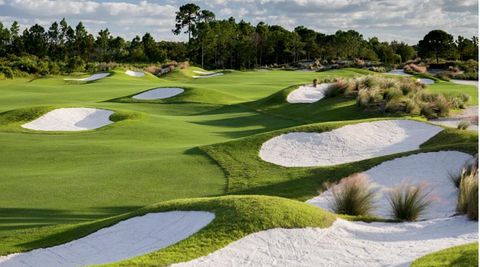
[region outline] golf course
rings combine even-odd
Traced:
[[[85,263],[124,265],[164,265],[191,260],[206,255],[250,234],[274,228],[330,227],[337,216],[330,211],[303,202],[316,196],[324,183],[337,181],[354,173],[365,171],[383,162],[420,153],[443,151],[457,151],[464,157],[451,167],[456,169],[476,153],[477,133],[431,125],[419,117],[400,117],[383,113],[360,111],[354,99],[341,96],[323,99],[312,103],[288,103],[287,97],[290,92],[314,79],[359,78],[370,75],[401,78],[359,69],[346,69],[321,72],[273,71],[227,71],[225,75],[203,79],[191,78],[199,68],[190,67],[177,70],[159,78],[147,73],[142,77],[128,76],[123,69],[114,70],[109,75],[94,81],[70,81],[71,77],[55,76],[38,79],[15,79],[0,82],[1,99],[0,132],[2,147],[0,171],[3,192],[0,196],[2,215],[0,222],[0,254],[5,255],[58,245],[84,237],[106,227],[136,216],[176,210],[205,211],[215,214],[211,222],[165,248],[147,251],[130,259],[123,257]],[[284,167],[262,160],[258,154],[263,143],[273,137],[290,132],[325,132],[345,126],[399,119],[417,120],[418,126],[433,127],[434,131],[412,149],[393,151],[369,158],[305,167]],[[76,108],[107,110],[110,123],[95,129],[83,129],[68,131],[27,129],[25,125],[54,110],[67,110]],[[425,89],[434,92],[450,93],[463,92],[471,96],[472,104],[476,104],[477,90],[474,86],[438,81]],[[135,99],[135,95],[162,88],[183,88],[171,97],[156,96],[152,99]],[[352,221],[384,221],[379,217],[340,217]],[[474,242],[468,235],[450,246]],[[0,265],[10,266],[8,261],[1,258]],[[448,247],[431,247],[432,252]],[[56,118],[42,122],[51,125]],[[477,224],[462,221],[470,227]],[[219,264],[214,261],[205,265]]]
[[[85,266],[170,267],[333,267],[464,267],[479,266],[478,186],[479,182],[478,130],[479,94],[478,1],[372,1],[267,0],[255,1],[196,0],[190,3],[162,0],[131,1],[127,0],[0,0],[0,267],[81,267]]]

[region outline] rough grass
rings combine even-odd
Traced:
[[[454,247],[446,249],[433,253],[429,254],[418,259],[413,262],[411,266],[414,267],[445,267],[449,266],[454,267],[467,267],[478,266],[478,243],[471,243],[473,244],[468,244]]]
[[[392,218],[401,221],[416,221],[420,216],[426,212],[431,202],[429,198],[429,192],[425,185],[414,185],[404,184],[406,185],[401,185],[393,190],[389,194],[389,203],[391,208]]]
[[[232,242],[252,233],[273,228],[329,227],[335,221],[335,216],[326,211],[301,202],[274,197],[260,196],[222,196],[224,197],[201,198],[170,201],[148,206],[129,213],[101,220],[74,225],[65,225],[54,227],[37,228],[35,231],[31,230],[19,231],[17,235],[5,238],[0,243],[0,255],[29,250],[40,247],[46,247],[67,242],[89,234],[101,228],[109,226],[128,218],[154,212],[181,210],[209,211],[215,213],[215,219],[208,225],[197,233],[182,241],[164,249],[109,266],[165,266],[176,262],[187,261],[205,255],[221,248]]]

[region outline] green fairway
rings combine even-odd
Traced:
[[[364,70],[346,69],[323,72],[274,71],[228,71],[222,76],[200,79],[192,79],[193,71],[189,69],[179,70],[160,79],[149,74],[143,78],[129,77],[119,69],[103,80],[86,83],[64,81],[64,77],[53,77],[30,80],[24,78],[0,81],[0,140],[2,152],[0,156],[0,183],[2,187],[0,204],[0,255],[65,242],[127,217],[113,217],[105,222],[97,220],[133,211],[150,204],[173,199],[214,196],[229,194],[264,194],[304,200],[315,195],[323,182],[337,179],[371,167],[399,154],[325,168],[284,168],[261,161],[257,155],[260,144],[271,137],[287,131],[324,131],[357,121],[388,117],[384,114],[360,111],[352,98],[336,97],[309,104],[287,104],[284,98],[299,84],[310,83],[315,78],[355,77],[372,73]],[[41,132],[22,129],[21,125],[53,109],[62,107],[93,107],[107,109],[117,112],[110,118],[117,123],[95,130],[80,132]],[[223,239],[216,246],[180,257],[177,249],[182,247],[183,242],[170,249],[145,257],[147,262],[166,256],[164,263],[190,259],[208,253],[249,233],[272,227],[324,225],[320,222],[294,223],[275,223],[253,227]],[[477,135],[449,129],[433,139],[416,152],[446,149],[455,149],[473,153],[476,149]],[[134,100],[130,96],[159,87],[178,87],[187,90],[182,94],[166,100]],[[431,90],[465,92],[476,99],[477,90],[472,87],[442,82],[431,86]],[[190,204],[181,209],[196,208]]]
[[[474,243],[472,244],[462,245],[446,249],[433,253],[427,255],[418,259],[412,263],[411,267],[423,267],[446,266],[465,267],[478,266],[478,243]]]

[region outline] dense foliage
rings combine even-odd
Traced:
[[[196,4],[187,4],[180,7],[176,14],[174,34],[188,33],[188,42],[176,42],[156,41],[150,33],[127,40],[111,34],[108,28],[101,30],[95,35],[87,31],[81,21],[75,26],[70,26],[64,18],[59,22],[53,22],[48,29],[36,24],[20,32],[19,24],[15,21],[9,28],[0,22],[0,57],[6,61],[36,61],[40,59],[45,62],[32,68],[31,62],[26,65],[0,65],[0,73],[7,77],[13,76],[16,70],[32,73],[50,73],[78,71],[85,71],[87,62],[156,63],[171,60],[180,61],[189,60],[203,67],[214,68],[230,68],[241,69],[262,66],[275,66],[285,64],[297,64],[303,60],[316,61],[317,65],[359,60],[363,62],[381,62],[388,65],[405,62],[419,56],[436,60],[440,58],[468,60],[478,58],[478,37],[470,39],[460,36],[456,40],[449,34],[440,30],[431,31],[415,47],[402,42],[382,42],[376,37],[366,39],[356,30],[340,30],[332,34],[323,34],[299,25],[292,32],[278,25],[268,25],[263,22],[254,25],[242,20],[238,22],[233,18],[217,20],[214,13],[208,10],[202,10]]]

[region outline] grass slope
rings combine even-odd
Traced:
[[[46,247],[67,242],[89,234],[95,231],[131,217],[142,215],[147,213],[177,210],[213,211],[216,217],[213,221],[199,232],[180,242],[164,249],[119,263],[111,264],[111,266],[164,266],[176,262],[187,261],[210,253],[223,247],[232,242],[252,233],[277,227],[286,228],[321,227],[328,227],[334,222],[335,216],[328,212],[298,201],[266,196],[222,196],[224,197],[201,198],[170,201],[148,206],[133,212],[110,218],[81,224],[39,228],[35,230],[18,231],[18,235],[0,241],[0,255],[29,250],[40,247]]]
[[[356,172],[364,171],[384,161],[413,153],[442,150],[458,150],[473,154],[477,151],[478,134],[454,129],[446,129],[420,147],[422,148],[415,151],[391,155],[350,163],[326,167],[306,167],[292,168],[284,167],[263,161],[258,155],[258,151],[263,143],[273,137],[288,132],[300,131],[309,132],[325,132],[352,123],[372,121],[372,118],[367,120],[334,122],[321,123],[301,126],[274,131],[220,144],[216,144],[200,147],[205,152],[222,166],[228,176],[227,192],[231,194],[259,194],[280,196],[302,200],[308,199],[318,194],[317,190],[322,188],[323,184],[328,181],[335,181]]]
[[[414,267],[444,267],[448,266],[455,267],[469,267],[478,266],[478,243],[474,243],[472,244],[462,245],[442,250],[422,257],[414,261],[411,266]]]

